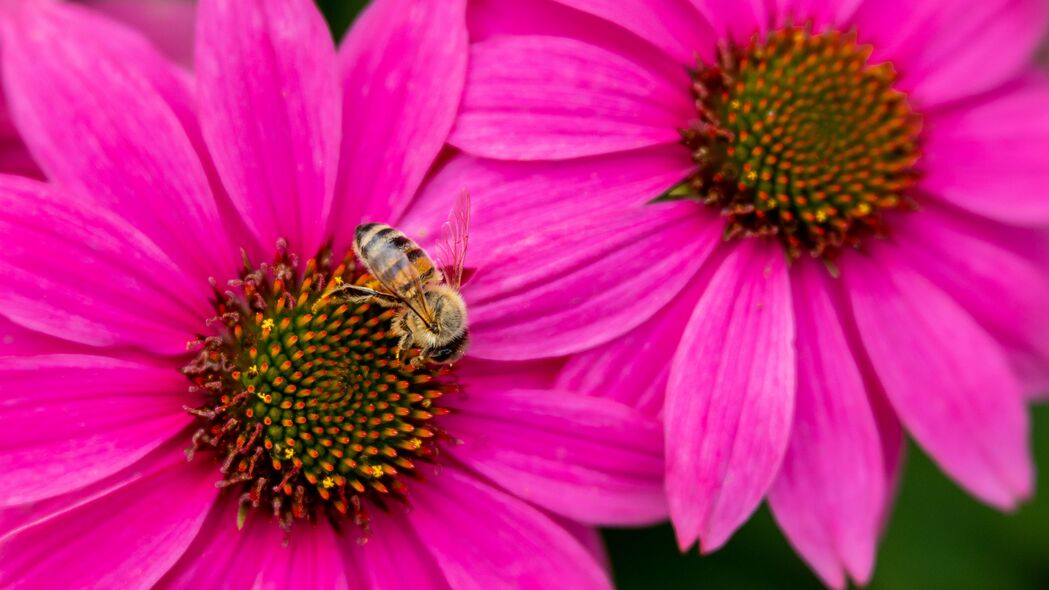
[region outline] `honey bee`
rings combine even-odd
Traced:
[[[397,229],[385,224],[367,223],[356,226],[353,246],[354,252],[374,281],[365,285],[344,284],[332,290],[328,296],[356,303],[367,302],[400,309],[392,321],[391,334],[399,338],[396,355],[415,346],[421,349],[419,356],[410,361],[417,366],[426,361],[441,364],[451,363],[463,357],[469,343],[466,304],[459,291],[461,284],[467,244],[470,215],[470,196],[464,191],[457,199],[447,221],[443,224],[437,250],[439,267],[420,246]]]

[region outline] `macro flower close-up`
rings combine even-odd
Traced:
[[[866,0],[0,0],[0,589],[539,590],[994,588],[1020,590],[1049,587],[1049,176],[1049,0]]]
[[[1048,6],[1041,0],[999,0],[974,4],[947,1],[567,0],[514,3],[482,0],[469,3],[470,61],[460,114],[448,141],[461,151],[431,180],[428,190],[446,191],[455,178],[470,177],[476,207],[492,212],[475,230],[475,242],[518,240],[499,254],[505,260],[547,259],[544,269],[515,279],[501,294],[516,316],[474,314],[474,326],[492,326],[484,353],[493,359],[572,355],[557,378],[560,385],[633,404],[664,423],[667,498],[679,547],[707,553],[721,548],[765,499],[787,539],[827,586],[868,583],[897,484],[907,435],[958,485],[987,505],[1011,511],[1034,493],[1027,402],[1045,389],[1049,358],[1049,197],[1049,83],[1031,58],[1045,34]]]
[[[492,362],[472,355],[484,350],[485,326],[468,326],[477,341],[462,361],[446,365],[453,352],[413,346],[391,294],[375,291],[386,272],[442,273],[444,293],[460,286],[449,265],[436,268],[444,234],[415,235],[436,260],[390,227],[355,238],[355,227],[395,224],[416,208],[443,209],[433,225],[452,227],[458,264],[462,264],[471,203],[461,190],[416,197],[417,188],[442,151],[460,99],[467,61],[465,2],[383,1],[364,11],[337,50],[322,15],[308,0],[205,0],[198,4],[192,73],[159,51],[143,34],[90,7],[50,1],[2,5],[2,73],[10,119],[45,179],[0,175],[0,274],[0,392],[0,588],[552,588],[607,588],[611,583],[595,524],[648,524],[666,517],[658,421],[624,404],[554,387],[555,367],[543,362]],[[462,297],[469,306],[497,286],[472,264],[486,246],[468,244]],[[412,267],[375,267],[376,252],[395,253]],[[351,289],[378,295],[375,299],[343,297]],[[430,284],[415,276],[399,293]]]

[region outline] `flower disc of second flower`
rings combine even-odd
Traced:
[[[677,192],[696,197],[719,209],[727,217],[726,237],[776,235],[793,259],[805,252],[833,261],[842,247],[858,247],[864,234],[884,233],[882,211],[909,206],[906,190],[915,181],[920,119],[912,111],[904,95],[892,87],[896,77],[891,64],[868,65],[869,48],[856,45],[855,35],[833,32],[812,35],[806,28],[787,27],[742,48],[724,46],[718,66],[699,65],[694,86],[700,120],[683,132],[683,142],[690,148],[699,167]]]

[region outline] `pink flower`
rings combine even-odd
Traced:
[[[1049,84],[1029,66],[1032,51],[1045,32],[1046,4],[1040,0],[996,0],[976,4],[941,1],[567,0],[517,3],[476,1],[469,12],[471,55],[463,103],[449,142],[462,150],[429,185],[437,194],[469,176],[477,209],[488,212],[473,234],[486,252],[518,239],[497,257],[530,269],[510,276],[512,264],[501,265],[473,311],[479,351],[495,360],[572,354],[557,383],[634,404],[664,419],[668,500],[680,547],[712,551],[722,546],[765,497],[791,543],[829,586],[868,581],[901,459],[903,431],[910,434],[960,486],[990,505],[1009,510],[1032,492],[1024,389],[1045,388],[1049,365],[1049,285],[1046,226],[1049,222]]]
[[[465,2],[378,1],[361,17],[337,55],[323,20],[307,0],[203,1],[199,9],[195,87],[137,33],[74,6],[34,3],[6,21],[3,71],[14,122],[52,183],[0,176],[0,270],[5,282],[0,294],[0,426],[0,586],[7,588],[74,587],[220,587],[603,588],[609,585],[597,537],[582,524],[650,522],[664,517],[659,424],[622,404],[552,387],[553,369],[546,363],[500,363],[468,359],[452,368],[412,368],[394,354],[388,330],[392,310],[326,301],[325,287],[361,277],[355,262],[340,265],[355,226],[363,220],[400,222],[453,124],[466,69]],[[453,193],[419,201],[417,207],[450,208]],[[488,280],[478,275],[464,292],[471,305]]]
[[[192,60],[192,43],[195,3],[190,0],[152,0],[145,2],[138,0],[92,0],[85,3],[93,9],[109,15],[133,26],[146,34],[159,49],[177,62],[189,66]],[[43,177],[39,167],[33,162],[16,130],[8,112],[4,98],[0,94],[0,172],[37,177]]]

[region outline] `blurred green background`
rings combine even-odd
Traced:
[[[942,475],[929,459],[912,445],[898,498],[881,547],[871,589],[877,590],[921,588],[927,590],[970,588],[1005,590],[1049,589],[1049,474],[1040,473],[1038,489],[1043,493],[1015,514],[1004,515],[975,502]],[[767,509],[763,508],[722,550],[710,556],[680,555],[669,526],[629,530],[607,530],[605,536],[618,587],[624,590],[643,590],[698,588],[746,588],[751,589],[822,588],[821,584],[795,554],[781,534]],[[368,0],[317,0],[338,39]],[[1049,465],[1049,406],[1034,409],[1034,435],[1038,465]]]
[[[351,22],[367,3],[368,0],[316,0],[317,5],[319,6],[327,19],[329,24],[336,39],[340,39],[348,27]]]

